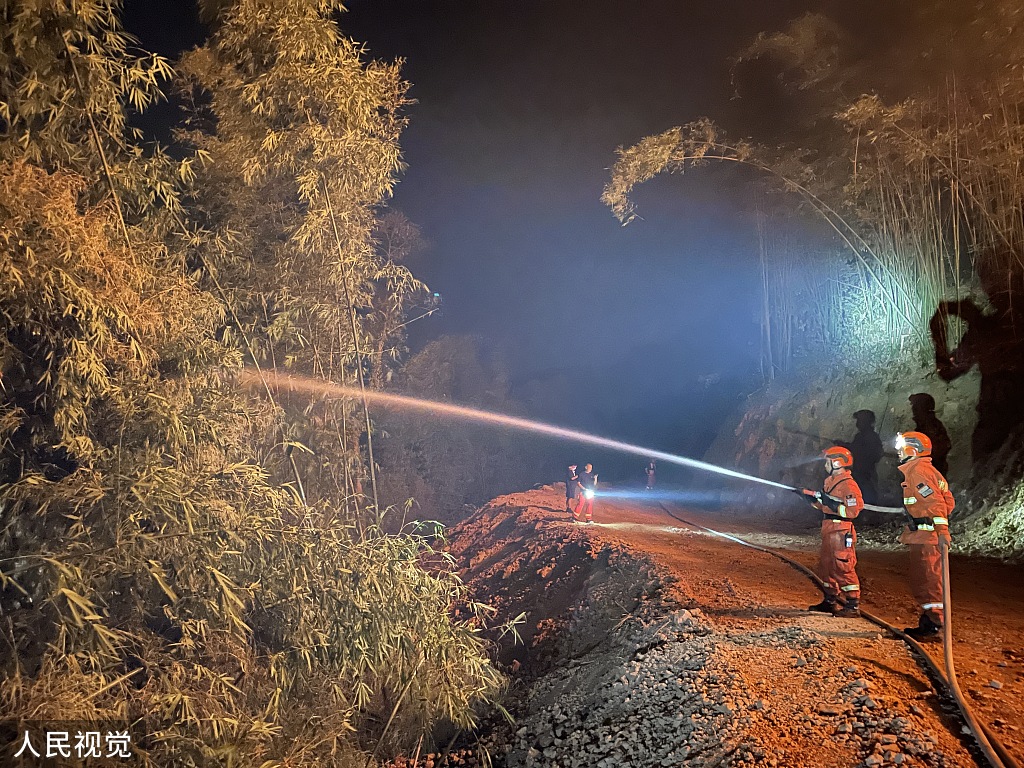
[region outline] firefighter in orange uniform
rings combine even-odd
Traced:
[[[810,607],[810,611],[830,613],[842,617],[859,617],[860,587],[856,571],[856,533],[853,521],[864,507],[861,490],[849,471],[854,462],[851,452],[844,447],[834,446],[824,451],[825,467],[828,473],[821,492],[801,491],[823,515],[818,575],[825,584],[823,601]],[[841,593],[846,604],[840,608],[837,602]]]
[[[904,629],[906,633],[916,639],[937,638],[942,629],[944,621],[944,608],[942,587],[940,537],[949,543],[948,520],[955,503],[945,478],[933,465],[930,456],[932,445],[927,435],[919,432],[908,432],[897,436],[896,447],[900,457],[899,469],[904,476],[903,487],[903,503],[910,519],[898,541],[910,546],[911,557],[910,576],[911,591],[922,609],[918,626]]]

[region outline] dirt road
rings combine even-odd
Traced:
[[[578,526],[567,520],[557,490],[550,488],[501,498],[455,531],[456,554],[465,557],[467,580],[505,611],[526,610],[525,645],[506,656],[519,676],[517,731],[495,735],[492,745],[509,766],[576,765],[967,766],[977,764],[959,737],[960,726],[905,646],[862,619],[839,619],[803,610],[821,597],[803,575],[775,558],[688,528],[652,503],[601,500],[592,526]],[[1024,600],[1019,591],[1024,571],[997,563],[953,560],[954,627],[959,676],[976,709],[1018,759],[1024,757],[1018,729],[1024,725]],[[867,609],[898,626],[917,618],[903,578],[905,552],[862,549],[860,573]],[[782,550],[809,566],[817,560],[814,531],[767,532],[749,521],[677,508],[678,516]],[[665,712],[681,719],[683,732],[661,718]]]
[[[850,658],[871,666],[891,663],[894,652],[886,646],[899,641],[859,642],[877,636],[877,628],[863,620],[822,619],[799,609],[818,601],[821,595],[799,572],[771,557],[692,529],[661,533],[658,527],[686,528],[657,505],[609,502],[596,514],[599,529],[594,535],[644,550],[673,570],[685,575],[691,589],[700,582],[699,595],[708,604],[705,612],[723,627],[741,627],[766,620],[793,622],[811,626],[841,641]],[[1024,759],[1019,729],[1024,722],[1024,568],[991,561],[952,556],[951,569],[954,639],[958,676],[976,715],[992,728],[1018,760]],[[916,625],[917,613],[906,582],[907,555],[905,549],[878,550],[862,543],[858,553],[858,572],[863,588],[865,609],[896,626]],[[780,533],[766,530],[757,521],[672,507],[677,516],[780,551],[811,568],[817,563],[817,531]],[[915,662],[909,668],[894,670],[916,681],[924,679]],[[942,668],[942,644],[935,643],[925,646]]]

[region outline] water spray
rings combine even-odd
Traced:
[[[266,371],[260,372],[244,369],[240,375],[241,382],[247,385],[259,385],[312,395],[323,395],[349,399],[365,399],[370,403],[398,410],[417,411],[439,414],[459,420],[489,424],[605,448],[737,479],[744,480],[791,492],[802,493],[802,489],[729,469],[687,457],[595,435],[574,429],[459,405],[371,390],[364,390],[314,378]],[[863,509],[889,514],[904,514],[903,507],[883,507],[865,504]]]
[[[260,374],[246,369],[239,375],[242,382],[249,385],[259,383],[289,391],[354,399],[364,398],[371,403],[390,408],[434,413],[461,420],[490,424],[605,448],[625,453],[651,458],[669,463],[791,491],[798,490],[793,487],[686,457],[546,423],[453,404],[370,390],[361,391],[357,388],[345,386],[322,380],[293,375],[286,375],[265,371]]]

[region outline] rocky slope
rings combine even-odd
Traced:
[[[976,407],[981,380],[975,371],[947,384],[930,371],[898,374],[881,372],[865,377],[844,376],[817,380],[778,381],[748,398],[725,424],[704,457],[709,462],[791,485],[819,487],[821,482],[820,451],[837,440],[851,440],[856,431],[852,414],[862,408],[876,412],[876,427],[888,452],[879,464],[879,488],[890,504],[899,504],[901,479],[892,445],[896,432],[914,429],[908,395],[925,391],[935,397],[937,417],[944,423],[953,441],[948,478],[959,507],[952,519],[954,550],[1006,559],[1024,559],[1024,486],[1020,479],[1021,441],[1014,436],[989,460],[979,465],[972,463],[971,438],[977,423]],[[790,514],[799,506],[785,495],[758,486],[740,485],[730,493],[733,501],[767,516]],[[896,525],[895,521],[868,512],[862,521],[865,532],[871,525]],[[712,482],[698,476],[695,482]]]

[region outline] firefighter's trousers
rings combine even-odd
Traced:
[[[587,498],[586,493],[580,493],[577,499],[574,515],[574,519],[578,521],[589,521],[592,519],[593,505],[593,498]]]
[[[941,552],[938,544],[910,544],[910,584],[913,595],[923,613],[937,625],[942,626],[944,622],[944,610],[941,571]]]
[[[860,584],[855,570],[857,561],[855,546],[856,534],[852,524],[840,524],[833,527],[829,520],[823,526],[817,573],[825,584],[825,595],[833,600],[841,596],[845,599],[856,599],[860,597]],[[848,533],[850,546],[846,546]]]

